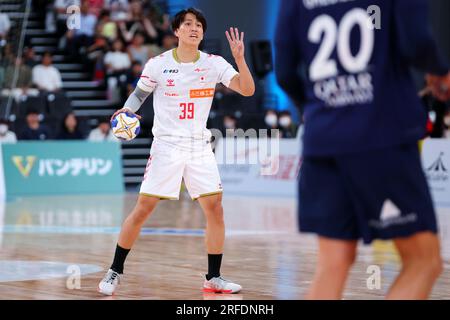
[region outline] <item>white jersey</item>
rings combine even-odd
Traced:
[[[187,147],[190,143],[203,141],[211,139],[211,133],[206,126],[214,94],[216,84],[220,82],[228,87],[232,78],[239,73],[224,59],[220,56],[208,54],[200,51],[198,59],[191,63],[183,63],[178,60],[175,49],[166,52],[149,60],[146,64],[140,79],[137,84],[140,89],[147,92],[153,92],[154,121],[152,132],[155,138],[169,143]]]

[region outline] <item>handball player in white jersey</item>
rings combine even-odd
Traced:
[[[208,272],[205,277],[203,288],[204,292],[227,293],[236,293],[241,290],[241,286],[221,277],[220,270],[225,234],[222,203],[222,186],[214,155],[211,148],[211,133],[206,127],[216,84],[221,83],[244,96],[253,96],[255,89],[254,82],[244,57],[244,34],[236,28],[231,28],[226,34],[239,73],[220,56],[206,54],[198,49],[207,27],[206,20],[201,12],[191,7],[176,14],[172,23],[172,28],[179,41],[177,47],[151,59],[147,63],[135,90],[128,98],[123,108],[115,112],[114,116],[122,112],[135,113],[149,95],[153,93],[155,118],[152,130],[154,137],[147,165],[136,206],[123,223],[112,264],[97,290],[106,295],[112,295],[118,286],[123,270],[126,257],[140,233],[142,226],[161,199],[178,199],[183,178],[191,198],[198,201],[206,217],[206,248],[208,256]]]

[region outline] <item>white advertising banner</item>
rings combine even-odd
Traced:
[[[296,139],[264,140],[253,138],[219,139],[216,148],[216,157],[219,167],[223,186],[227,193],[242,195],[271,196],[282,196],[295,197],[297,192],[297,178],[301,163],[301,142]],[[426,139],[423,145],[422,152],[422,162],[434,202],[438,206],[450,206],[450,139]],[[271,148],[264,148],[271,144]]]
[[[424,141],[422,149],[422,162],[434,202],[438,206],[450,206],[450,139],[428,139]]]
[[[224,190],[229,194],[266,196],[287,196],[292,197],[296,196],[297,184],[297,178],[300,166],[300,158],[301,150],[300,141],[296,139],[268,139],[246,138],[228,138],[219,140],[216,146],[215,151]]]

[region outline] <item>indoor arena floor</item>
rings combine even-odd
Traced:
[[[180,201],[161,201],[156,210],[144,226],[141,236],[128,257],[122,282],[116,295],[108,298],[97,293],[97,286],[111,262],[122,221],[134,205],[136,194],[127,193],[116,195],[92,195],[37,197],[23,197],[8,200],[0,206],[0,299],[9,299],[219,299],[247,300],[262,299],[302,299],[312,279],[317,251],[315,236],[297,234],[296,200],[291,198],[239,197],[225,194],[223,200],[227,235],[222,271],[223,276],[243,285],[242,293],[233,295],[203,294],[201,289],[207,264],[203,237],[205,222],[198,203],[192,202],[186,194],[182,194]],[[382,299],[398,272],[399,259],[391,242],[376,241],[372,246],[360,246],[358,258],[347,283],[344,299]],[[438,212],[445,268],[432,293],[431,299],[450,299],[450,208],[439,208]],[[372,265],[378,266],[381,273],[381,288],[367,288]]]

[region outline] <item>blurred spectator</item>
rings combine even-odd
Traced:
[[[144,37],[142,33],[139,32],[135,34],[131,43],[127,48],[127,51],[131,60],[133,61],[137,61],[144,65],[146,64],[150,56],[150,52],[148,47],[144,45],[144,41],[145,41]]]
[[[117,102],[126,95],[126,82],[127,78],[126,76],[127,72],[131,65],[129,57],[123,50],[124,46],[123,43],[120,39],[116,39],[113,43],[113,51],[110,51],[105,55],[104,62],[106,68],[107,74],[108,95],[110,100]],[[117,87],[121,90],[118,92]]]
[[[271,134],[271,129],[279,129],[278,124],[278,117],[276,111],[271,109],[268,109],[266,112],[264,120],[265,124],[265,128],[263,128],[267,130],[267,135],[268,137],[272,137]]]
[[[97,35],[95,39],[93,44],[87,50],[87,56],[89,63],[94,74],[93,79],[96,80],[104,80],[105,76],[104,71],[105,67],[104,66],[104,58],[106,54],[109,50],[108,40],[104,36]]]
[[[135,89],[140,78],[140,76],[143,70],[143,68],[142,64],[138,61],[133,61],[131,72],[128,73],[127,78],[127,92],[129,96],[134,90]]]
[[[66,33],[66,37],[68,41],[68,49],[73,59],[78,59],[80,51],[82,53],[88,47],[93,43],[95,32],[95,28],[97,21],[97,17],[89,12],[89,4],[88,0],[83,0],[81,4],[80,10],[81,14],[80,17],[80,28],[70,30]]]
[[[89,12],[97,17],[99,16],[104,6],[104,0],[87,0],[89,8]]]
[[[107,10],[102,10],[99,16],[99,20],[96,27],[96,34],[104,37],[110,41],[116,40],[117,36],[117,24],[113,21],[111,20],[110,16],[110,12]]]
[[[11,23],[8,14],[0,12],[0,47],[4,47],[6,45],[6,41],[9,31],[11,27]]]
[[[67,28],[67,19],[69,15],[66,10],[71,6],[80,6],[80,0],[55,0],[52,8],[47,11],[46,20],[46,32],[51,33],[56,32],[59,39],[66,32]]]
[[[36,58],[34,49],[31,47],[27,47],[24,49],[23,60],[24,65],[25,65],[32,69],[34,67],[38,64],[38,62]]]
[[[296,138],[297,131],[298,127],[292,120],[291,114],[288,110],[280,112],[279,116],[279,120],[278,120],[281,137],[282,138]]]
[[[69,112],[64,118],[62,123],[62,127],[57,137],[57,139],[64,140],[75,140],[82,139],[84,138],[79,126],[78,121],[74,113],[73,112]]]
[[[40,119],[39,114],[35,109],[29,109],[26,116],[26,126],[19,135],[19,140],[46,140],[50,138],[50,131],[47,126],[40,123]]]
[[[16,56],[13,51],[10,43],[6,43],[6,45],[2,48],[0,48],[0,65],[4,66],[5,67],[10,64],[13,64],[15,60]]]
[[[178,43],[178,38],[171,32],[167,32],[162,35],[162,45],[161,47],[155,44],[150,45],[150,55],[151,57],[156,56],[162,53],[177,47]]]
[[[38,90],[31,88],[32,84],[32,78],[31,69],[27,66],[23,64],[23,60],[21,57],[17,57],[15,61],[15,65],[9,65],[6,69],[5,73],[4,86],[5,89],[2,90],[2,95],[6,96],[11,95],[18,101],[24,96],[30,95],[31,96],[38,96],[39,94]],[[13,83],[16,70],[17,68],[17,78],[16,83]]]
[[[99,123],[97,128],[92,130],[89,135],[88,140],[92,142],[100,142],[111,141],[117,142],[121,141],[117,139],[113,134],[110,126],[110,122],[108,118],[103,118],[99,120]]]
[[[441,101],[433,96],[430,89],[427,87],[420,91],[419,95],[424,106],[426,112],[428,116],[426,127],[427,131],[427,135],[432,138],[443,138],[445,131],[444,117],[447,109],[446,103]]]
[[[444,125],[444,138],[450,139],[450,109],[448,109],[444,116],[444,121],[443,119]]]
[[[9,123],[8,121],[4,119],[0,119],[0,143],[15,143],[17,140],[15,133],[11,131],[9,131]]]
[[[54,92],[59,91],[62,87],[62,83],[61,76],[59,70],[52,65],[52,54],[48,52],[45,52],[42,57],[42,63],[35,66],[32,70],[32,81],[34,85],[36,85],[39,90],[50,92]]]
[[[237,129],[237,120],[235,116],[233,115],[225,115],[223,119],[223,127],[221,131],[225,137],[227,132],[226,130],[233,130]]]
[[[128,0],[105,0],[104,3],[104,8],[105,8],[110,11],[110,16],[112,21],[119,21],[126,20],[129,6]]]
[[[162,10],[161,7],[156,4],[151,0],[145,2],[144,7],[145,5],[148,12],[147,16],[154,26],[158,34],[157,43],[158,47],[162,45],[162,39],[164,35],[171,32],[171,21],[169,15]]]
[[[142,32],[145,37],[145,42],[153,42],[158,38],[158,33],[151,21],[151,20],[145,17],[142,7],[142,3],[137,0],[132,0],[130,3],[130,7],[128,13],[128,17],[126,21],[119,21],[118,23],[121,34],[123,39],[128,43],[130,43],[137,32]]]

